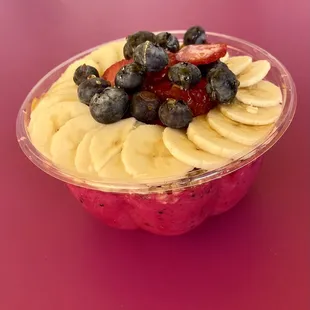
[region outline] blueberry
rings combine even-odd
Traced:
[[[201,77],[201,73],[198,67],[192,64],[184,62],[182,62],[174,65],[170,67],[168,73],[168,77],[170,81],[180,86],[184,89],[189,89],[190,87],[195,85],[200,81]]]
[[[177,100],[169,98],[160,106],[159,111],[159,117],[161,121],[165,126],[177,129],[183,128],[187,127],[192,120],[193,119],[193,115],[191,110],[187,104],[187,103],[182,100]]]
[[[144,68],[140,65],[136,63],[133,63],[126,65],[120,69],[115,78],[115,84],[117,87],[125,89],[127,91],[133,91],[139,88],[143,82],[144,74],[145,73]]]
[[[167,54],[165,50],[161,47],[149,41],[147,41],[141,44],[135,49],[133,58],[135,62],[145,67],[147,71],[152,72],[157,72],[161,71],[164,67],[168,65],[169,59]]]
[[[156,41],[156,36],[152,32],[146,31],[139,31],[127,37],[127,41],[125,45],[124,44],[123,53],[125,58],[127,59],[131,59],[133,56],[134,49],[139,45],[147,41],[149,41],[155,43]]]
[[[222,66],[220,67],[226,68],[228,69],[227,65],[219,60],[216,61],[208,64],[200,65],[197,67],[200,69],[202,76],[206,76],[210,70],[216,67]]]
[[[92,97],[90,104],[90,112],[92,116],[97,122],[105,124],[109,124],[114,123],[122,119],[126,112],[129,104],[128,99],[128,95],[124,90],[117,88],[112,87],[108,87],[102,93],[96,94]]]
[[[102,93],[107,86],[108,88],[111,84],[107,81],[101,78],[92,78],[86,80],[79,85],[77,90],[79,99],[82,103],[89,105],[91,99],[95,94]]]
[[[199,44],[205,44],[206,42],[206,35],[205,31],[202,27],[198,26],[192,26],[194,27],[189,28],[184,35],[184,37],[183,41],[184,45]]]
[[[238,89],[239,84],[240,84],[237,78],[233,72],[224,66],[217,66],[209,71],[207,75],[207,81],[206,90],[211,100],[212,101],[216,101],[220,103],[231,103],[235,97]]]
[[[162,32],[156,35],[156,43],[160,46],[168,50],[173,53],[176,53],[180,48],[179,42],[177,38],[170,33],[168,32]]]
[[[125,58],[126,59],[128,60],[132,58],[133,56],[133,50],[134,50],[132,46],[127,42],[126,42],[123,48],[123,54]]]
[[[139,121],[146,123],[150,123],[157,119],[158,117],[158,110],[160,105],[160,101],[158,97],[153,93],[148,91],[142,91],[133,95],[131,103],[131,115],[137,119]]]
[[[99,77],[99,74],[96,68],[93,67],[85,64],[83,64],[76,69],[73,77],[73,81],[74,81],[76,85],[79,85],[86,80],[91,77]]]

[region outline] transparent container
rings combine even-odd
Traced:
[[[288,128],[293,118],[297,102],[295,85],[287,69],[273,56],[266,51],[255,45],[237,38],[215,33],[208,33],[208,40],[213,43],[223,42],[228,44],[228,51],[231,56],[240,55],[250,55],[254,60],[265,59],[271,63],[271,69],[266,79],[276,84],[281,88],[283,96],[283,112],[275,124],[275,128],[263,141],[244,156],[220,168],[211,171],[195,170],[185,177],[156,183],[145,184],[119,183],[108,179],[96,180],[86,179],[59,168],[37,150],[31,142],[27,129],[30,118],[32,100],[41,96],[60,76],[71,63],[85,56],[98,47],[88,50],[69,59],[51,71],[40,80],[30,92],[21,106],[17,119],[17,138],[20,146],[25,155],[39,168],[50,175],[66,183],[71,193],[80,201],[84,208],[110,226],[121,229],[142,229],[160,235],[178,235],[186,233],[201,224],[208,217],[222,213],[232,208],[244,197],[253,183],[261,165],[263,156],[280,138]],[[169,31],[182,40],[185,31]]]

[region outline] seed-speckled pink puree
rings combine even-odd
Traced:
[[[221,178],[199,185],[190,187],[177,191],[167,191],[163,193],[140,194],[130,193],[111,193],[88,189],[68,184],[69,188],[75,197],[83,204],[84,208],[110,226],[121,229],[143,229],[150,232],[161,235],[179,235],[187,232],[195,228],[203,222],[207,217],[220,214],[228,210],[237,204],[245,195],[253,182],[262,162],[262,158],[260,158],[250,164],[240,169]]]

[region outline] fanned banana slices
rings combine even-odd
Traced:
[[[120,182],[149,182],[163,179],[167,181],[185,175],[195,168],[207,170],[217,169],[246,154],[264,139],[270,132],[282,112],[282,93],[279,87],[264,79],[270,70],[270,63],[264,60],[255,61],[249,56],[239,56],[231,57],[228,53],[221,59],[237,77],[240,84],[235,100],[230,104],[221,104],[206,115],[195,117],[186,130],[179,130],[157,125],[147,125],[137,121],[133,118],[127,118],[113,124],[105,125],[96,122],[90,114],[87,106],[79,102],[77,96],[77,88],[72,78],[77,67],[85,63],[96,68],[101,75],[112,64],[122,59],[123,41],[118,41],[101,47],[85,57],[72,63],[41,99],[31,115],[31,120],[28,128],[31,139],[35,147],[58,166],[68,169],[79,175],[96,179],[106,178]]]

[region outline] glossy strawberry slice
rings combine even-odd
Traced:
[[[182,48],[176,55],[176,60],[183,62],[188,62],[197,65],[207,64],[216,61],[225,55],[227,51],[227,44],[203,44],[201,45],[188,45]]]
[[[111,83],[112,86],[114,86],[115,77],[119,70],[124,66],[128,64],[133,62],[133,60],[132,59],[128,60],[124,59],[120,61],[115,63],[105,70],[105,71],[102,77],[103,78]]]
[[[205,88],[206,84],[206,80],[202,79],[196,86],[188,90],[184,90],[177,86],[178,85],[173,85],[170,81],[166,80],[160,82],[155,84],[145,85],[145,89],[146,89],[155,93],[159,96],[161,100],[165,100],[167,98],[182,99],[188,104],[192,111],[194,116],[196,116],[208,113],[215,105],[215,103],[210,101]]]

